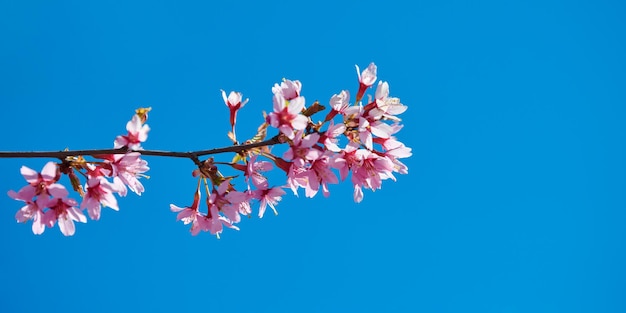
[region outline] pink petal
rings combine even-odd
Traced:
[[[378,99],[384,99],[388,97],[389,93],[389,87],[388,83],[383,81],[379,81],[375,94],[375,98]]]
[[[356,203],[360,203],[363,199],[363,193],[362,189],[360,185],[355,185],[354,188],[354,192],[353,196],[354,200]]]
[[[334,138],[344,133],[346,129],[345,124],[341,123],[336,125],[334,125],[332,121],[331,121],[329,126],[326,132],[326,136],[333,138]]]
[[[273,106],[274,112],[280,112],[285,108],[286,104],[284,97],[280,94],[275,94],[273,98]]]
[[[193,218],[197,213],[197,211],[192,210],[188,209],[184,209],[178,214],[177,215],[177,221],[183,220],[185,224],[187,224],[195,219]]]
[[[133,116],[126,126],[127,131],[132,134],[135,134],[140,131],[142,124],[142,123],[138,115],[133,115]]]
[[[56,183],[49,185],[47,188],[48,193],[52,196],[56,198],[63,198],[68,197],[69,193],[66,188],[62,185],[57,183]]]
[[[45,229],[45,225],[42,222],[43,217],[41,211],[37,211],[35,216],[33,220],[32,226],[32,230],[34,234],[39,235],[43,233]]]
[[[18,223],[23,223],[27,221],[33,216],[32,211],[32,207],[31,209],[32,204],[27,204],[17,211],[15,217]]]
[[[100,200],[100,201],[103,205],[112,209],[116,211],[119,211],[119,209],[116,198],[115,197],[112,193],[105,193]]]
[[[173,212],[179,212],[185,209],[186,208],[182,208],[177,206],[173,204],[170,204],[170,210]]]
[[[259,218],[263,218],[266,209],[267,201],[264,199],[263,198],[260,202],[258,217],[259,215]]]
[[[368,131],[363,131],[359,133],[359,138],[362,144],[363,144],[369,149],[373,149],[373,141],[372,134]]]
[[[99,220],[101,215],[101,207],[100,203],[96,200],[90,197],[87,201],[87,208],[89,217],[93,220]]]
[[[305,103],[305,98],[302,96],[294,98],[290,102],[289,100],[288,108],[288,112],[293,115],[300,114],[303,109],[304,109]]]
[[[294,158],[294,152],[292,147],[291,147],[283,154],[282,158],[288,160],[290,160]]]
[[[222,195],[225,194],[228,189],[230,185],[230,180],[227,180],[223,182],[218,186],[218,191],[217,189],[218,194]]]
[[[62,214],[58,220],[58,224],[61,231],[65,236],[70,236],[74,235],[75,231],[75,226],[73,220],[69,218],[65,213],[63,216]]]
[[[309,149],[305,155],[305,158],[308,160],[313,161],[318,159],[322,156],[322,152],[319,150],[312,148],[313,149]]]
[[[390,125],[380,122],[376,122],[372,124],[371,123],[370,127],[372,134],[382,138],[389,138],[389,137],[393,130],[392,129]]]
[[[279,131],[289,138],[289,139],[293,139],[294,137],[294,133],[293,129],[291,125],[282,125],[278,127]]]
[[[22,166],[20,170],[20,172],[23,176],[27,182],[31,183],[35,183],[38,181],[39,177],[39,173],[25,166]]]
[[[138,134],[138,139],[140,142],[144,142],[146,141],[148,136],[148,132],[150,131],[150,127],[147,125],[143,125],[140,130]]]
[[[320,135],[317,133],[313,133],[304,137],[301,142],[300,147],[305,148],[309,148],[311,147],[319,141]]]
[[[42,170],[41,174],[45,181],[50,182],[55,180],[57,172],[58,166],[55,162],[50,161],[46,164]]]
[[[239,203],[244,202],[249,200],[250,196],[248,193],[241,192],[237,191],[233,191],[228,193],[225,197],[229,202],[234,203]]]
[[[297,115],[291,122],[291,126],[292,126],[294,130],[303,130],[307,127],[308,123],[308,119],[306,116],[302,115]]]

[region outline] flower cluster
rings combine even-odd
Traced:
[[[350,99],[350,91],[342,90],[328,100],[329,111],[322,120],[314,120],[318,113],[326,110],[326,106],[317,101],[308,105],[302,93],[302,82],[285,79],[272,87],[273,112],[266,114],[254,137],[241,143],[237,139],[235,131],[238,111],[249,101],[239,92],[221,92],[223,100],[229,111],[230,128],[228,135],[234,145],[230,147],[196,152],[171,152],[144,150],[141,144],[146,141],[150,129],[146,123],[150,109],[138,109],[126,126],[127,134],[118,136],[114,142],[114,148],[86,154],[97,160],[87,161],[83,155],[64,154],[61,163],[48,162],[40,173],[23,166],[21,172],[28,184],[17,192],[9,191],[10,198],[26,203],[15,216],[18,222],[32,221],[32,229],[35,234],[42,234],[46,226],[52,227],[58,222],[61,231],[66,237],[75,233],[75,222],[86,222],[85,209],[92,220],[100,219],[102,206],[119,210],[115,195],[125,196],[129,190],[140,196],[145,190],[140,180],[148,169],[147,162],[140,157],[145,155],[187,157],[198,166],[191,174],[198,179],[191,206],[181,207],[170,203],[170,209],[177,214],[177,219],[190,227],[191,234],[196,235],[204,231],[219,237],[225,227],[237,230],[242,215],[251,216],[255,211],[259,218],[263,217],[268,207],[277,215],[276,207],[289,189],[297,196],[300,189],[304,189],[304,196],[312,198],[320,192],[327,197],[331,194],[329,186],[349,179],[353,187],[353,200],[360,203],[364,196],[364,189],[375,190],[382,188],[382,182],[387,179],[396,180],[394,174],[408,174],[407,166],[400,160],[411,156],[411,150],[395,137],[403,127],[399,117],[407,108],[399,99],[390,96],[389,85],[386,81],[378,81],[376,64],[372,63],[361,72],[357,65],[358,87],[354,103]],[[235,154],[231,162],[216,162],[212,156],[202,161],[199,156],[230,151]],[[68,177],[73,188],[82,198],[81,203],[69,197],[69,192],[59,181],[64,174]],[[270,183],[267,173],[275,169],[286,173],[282,184]],[[287,146],[283,153],[274,153],[270,146],[283,143]],[[277,135],[266,140],[269,127],[277,129]],[[243,179],[242,188],[236,189],[234,181],[239,178]],[[362,101],[367,91],[375,86],[375,92]],[[199,204],[204,190],[206,206]],[[226,169],[235,173],[225,177]]]
[[[83,156],[71,157],[66,157],[61,163],[49,162],[38,172],[25,166],[21,167],[21,173],[28,184],[16,192],[12,190],[8,192],[9,197],[26,203],[16,214],[17,221],[22,223],[32,220],[32,231],[36,234],[42,234],[46,227],[52,227],[58,222],[61,231],[66,237],[75,234],[75,222],[87,223],[84,209],[92,220],[99,220],[102,207],[108,207],[114,210],[119,210],[115,194],[126,196],[128,189],[140,196],[145,188],[139,180],[149,168],[139,152],[134,152],[133,149],[141,149],[140,144],[146,140],[149,128],[145,123],[149,109],[138,109],[126,126],[128,134],[117,137],[114,143],[115,148],[126,152],[122,154],[110,154],[92,155],[97,160],[87,161]],[[63,175],[67,175],[73,188],[82,198],[80,205],[75,199],[68,198],[69,192],[59,181]],[[85,184],[81,182],[79,175],[83,177]]]
[[[236,176],[224,177],[212,158],[205,161],[193,174],[199,178],[192,205],[184,208],[171,204],[171,210],[178,213],[177,219],[191,225],[191,232],[194,236],[203,230],[219,236],[224,227],[240,229],[234,225],[241,220],[241,215],[252,215],[253,202],[258,202],[258,216],[262,218],[268,205],[277,215],[276,206],[286,192],[282,189],[291,189],[296,196],[301,187],[306,197],[314,197],[321,189],[324,196],[330,196],[329,184],[336,184],[350,177],[354,190],[353,197],[355,202],[363,201],[363,189],[375,190],[382,188],[382,181],[388,179],[395,180],[394,173],[405,174],[409,171],[400,159],[411,156],[411,150],[394,136],[402,129],[398,116],[408,108],[399,99],[389,96],[389,83],[379,80],[374,95],[364,104],[360,101],[367,89],[373,87],[377,79],[377,67],[373,62],[361,73],[357,65],[359,84],[355,103],[350,103],[350,93],[345,89],[329,99],[330,111],[323,121],[313,122],[313,115],[324,110],[324,106],[316,102],[307,108],[305,98],[301,95],[302,85],[300,81],[284,80],[273,87],[273,111],[266,116],[265,123],[258,129],[264,131],[267,126],[278,128],[280,142],[288,144],[288,149],[281,155],[276,155],[269,150],[250,150],[239,154],[229,166],[243,174],[246,183],[243,190],[236,190],[231,181]],[[229,134],[235,143],[234,132],[237,110],[243,106],[241,93],[233,92],[228,96],[222,91],[224,102],[230,110],[230,119],[232,130]],[[265,173],[272,170],[275,166],[286,173],[286,184],[271,186]],[[201,211],[199,204],[201,196],[201,181],[205,185],[207,209]],[[264,132],[260,132],[255,140],[263,139]]]

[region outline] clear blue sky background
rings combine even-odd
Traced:
[[[218,90],[238,90],[251,99],[240,115],[239,135],[250,136],[261,120],[261,112],[271,110],[271,86],[283,77],[302,80],[307,101],[325,101],[342,89],[357,90],[355,63],[364,67],[373,60],[379,67],[379,77],[390,82],[391,92],[409,106],[399,138],[414,150],[407,162],[410,172],[374,193],[367,191],[363,203],[353,204],[350,184],[332,186],[330,199],[286,196],[278,207],[280,214],[243,220],[240,231],[226,230],[221,240],[205,233],[193,238],[169,209],[169,204],[189,205],[194,191],[193,163],[185,159],[146,158],[152,167],[144,196],[130,195],[119,200],[121,211],[104,210],[101,221],[78,225],[75,237],[63,237],[57,227],[35,237],[28,225],[15,223],[14,215],[21,203],[0,196],[0,312],[147,312],[152,311],[277,312],[626,312],[626,90],[626,7],[617,1],[388,1],[234,2],[180,3],[156,1],[95,3],[6,1],[0,3],[0,113],[1,151],[109,148],[137,106],[151,106],[150,135],[145,148],[184,151],[227,145],[227,112]],[[2,159],[0,165],[2,194],[25,184],[18,170],[23,164],[40,171],[47,159]]]

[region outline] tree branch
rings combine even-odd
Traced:
[[[279,138],[279,134],[267,140],[254,143],[204,150],[187,152],[180,152],[153,150],[130,150],[126,148],[110,149],[73,150],[61,151],[44,151],[22,152],[4,152],[0,151],[0,158],[53,158],[64,159],[70,156],[88,155],[90,156],[112,154],[124,154],[128,152],[138,152],[145,156],[157,156],[170,157],[189,158],[195,161],[200,156],[208,155],[231,152],[238,152],[258,147],[275,145],[281,142]]]

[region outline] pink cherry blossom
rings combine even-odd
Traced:
[[[267,188],[268,184],[267,178],[260,172],[270,171],[273,167],[271,163],[267,161],[257,161],[258,155],[253,155],[250,159],[247,164],[245,172],[246,182],[248,185],[248,189],[250,189],[250,180],[252,183],[256,188]]]
[[[359,68],[358,65],[354,65],[356,66],[359,83],[366,86],[366,87],[370,87],[373,85],[377,78],[377,68],[376,66],[373,62],[368,65],[368,67],[361,73]]]
[[[291,100],[296,98],[300,96],[302,86],[301,82],[297,80],[293,81],[284,78],[280,85],[276,84],[272,87],[272,91],[274,95],[280,94],[287,100]]]
[[[345,109],[349,107],[350,103],[349,102],[350,95],[348,90],[343,90],[338,94],[333,95],[330,100],[331,111],[326,115],[325,121],[329,121],[333,119],[338,113],[344,114]]]
[[[249,191],[244,192],[234,191],[230,191],[224,196],[226,200],[228,200],[230,204],[222,208],[224,215],[234,223],[238,223],[241,219],[240,215],[245,215],[249,216],[252,212],[250,202],[252,195]]]
[[[398,158],[406,158],[412,156],[411,148],[405,146],[402,142],[398,141],[396,137],[392,136],[386,138],[374,138],[374,142],[379,144],[385,149],[384,155],[389,157]]]
[[[361,187],[365,187],[373,191],[382,187],[382,180],[389,178],[395,179],[392,173],[394,164],[389,158],[381,156],[364,149],[355,150],[355,156],[362,161],[353,164],[352,171],[352,182],[355,188],[354,197],[355,202],[361,202],[363,198]]]
[[[182,208],[177,206],[173,204],[170,204],[170,208],[172,212],[178,212],[177,221],[182,220],[184,224],[188,224],[194,220],[195,216],[198,211],[201,194],[198,187],[194,196],[193,202],[191,206]]]
[[[185,225],[192,223],[190,231],[193,236],[197,235],[203,228],[200,221],[203,218],[205,218],[205,216],[199,212],[199,206],[201,195],[200,190],[198,187],[194,196],[193,202],[191,206],[182,208],[177,206],[173,204],[170,204],[170,208],[172,212],[178,212],[177,217],[177,222],[182,220]]]
[[[231,127],[233,130],[236,123],[236,119],[237,113],[239,109],[243,108],[249,99],[247,99],[242,102],[242,93],[233,91],[230,92],[228,96],[226,96],[226,92],[223,90],[221,90],[222,96],[225,103],[228,107],[230,112],[230,121]]]
[[[393,178],[394,163],[391,159],[377,154],[365,149],[359,149],[357,144],[350,142],[343,151],[332,159],[331,165],[339,170],[341,179],[345,180],[349,172],[352,171],[352,181],[354,188],[354,199],[357,203],[362,201],[363,197],[362,187],[373,190],[382,188],[382,180]]]
[[[120,210],[113,192],[119,192],[118,188],[101,176],[89,178],[89,179],[86,185],[86,192],[80,207],[88,210],[89,217],[93,220],[99,220],[101,213],[101,204],[116,211]]]
[[[279,215],[275,207],[280,200],[282,200],[282,195],[286,194],[282,188],[278,187],[274,187],[269,189],[261,189],[253,190],[252,194],[255,199],[259,200],[260,204],[258,217],[262,218],[268,205],[270,206],[276,215]]]
[[[26,186],[19,192],[9,191],[8,194],[12,199],[25,202],[25,204],[15,215],[17,222],[22,223],[32,220],[32,229],[33,233],[38,235],[43,233],[45,229],[45,225],[43,217],[44,212],[41,203],[47,196],[40,198],[42,199],[32,200],[35,196],[35,188],[25,188],[31,186]]]
[[[289,101],[279,94],[273,96],[274,112],[271,112],[267,117],[267,122],[273,127],[278,128],[281,133],[285,134],[288,138],[293,139],[294,135],[294,130],[304,130],[308,123],[308,118],[300,113],[304,109],[305,97],[297,97]]]
[[[147,165],[147,161],[141,159],[141,154],[138,152],[128,152],[130,153],[112,155],[113,159],[111,163],[112,171],[111,175],[114,179],[113,181],[119,194],[122,196],[126,196],[127,192],[127,188],[138,195],[141,195],[145,190],[143,184],[138,179],[142,177],[147,177],[143,174],[150,169]]]
[[[372,86],[375,82],[377,78],[377,68],[373,62],[361,73],[357,64],[356,67],[359,83],[359,87],[356,98],[358,103],[362,97],[366,89]]]
[[[77,207],[78,203],[73,199],[67,198],[67,190],[64,196],[59,197],[55,197],[47,201],[45,205],[50,209],[44,213],[44,218],[45,224],[52,228],[57,220],[59,227],[63,235],[68,236],[74,235],[75,231],[74,221],[85,223],[87,222],[85,215]]]
[[[341,123],[335,125],[333,121],[331,120],[327,129],[322,135],[319,142],[322,142],[327,150],[334,152],[338,152],[342,149],[338,145],[338,137],[343,134],[346,130],[345,124]]]
[[[28,183],[29,184],[18,191],[22,198],[32,194],[31,198],[41,194],[49,194],[61,190],[65,190],[65,187],[57,182],[60,177],[58,166],[55,162],[49,161],[43,168],[41,172],[35,171],[25,166],[21,166],[20,172]]]
[[[406,111],[408,107],[402,104],[398,98],[393,97],[389,97],[389,86],[387,82],[379,81],[375,94],[375,100],[377,109],[382,111],[382,112],[386,117],[391,118],[396,115],[398,115]]]
[[[308,170],[308,169],[297,165],[293,162],[288,162],[289,166],[286,172],[287,176],[286,187],[290,188],[294,194],[294,195],[298,196],[298,188],[307,186],[307,178],[302,174]]]
[[[198,218],[198,222],[199,226],[202,230],[207,231],[219,238],[219,235],[222,231],[224,226],[237,230],[239,230],[239,228],[233,225],[231,221],[225,217],[219,214],[219,209],[215,202],[216,202],[216,193],[212,193],[207,199],[208,212],[206,216],[200,217]]]
[[[330,102],[331,108],[335,111],[341,113],[350,105],[349,101],[350,97],[350,94],[348,90],[343,90],[338,94],[336,94],[331,97]]]
[[[383,138],[388,138],[392,131],[391,126],[379,120],[374,120],[370,118],[360,117],[359,120],[359,138],[362,144],[364,144],[368,149],[373,150],[373,135]]]
[[[304,167],[305,162],[314,160],[318,158],[322,155],[322,151],[315,148],[314,146],[318,141],[321,136],[317,133],[309,134],[303,137],[303,131],[298,131],[295,135],[291,144],[288,150],[283,154],[283,158],[292,160],[298,167]]]
[[[147,140],[148,133],[150,129],[148,125],[143,123],[139,115],[133,115],[133,116],[126,126],[128,133],[127,135],[121,135],[116,138],[114,144],[114,148],[118,148],[127,147],[132,150],[141,150],[141,143]]]
[[[305,196],[311,198],[315,196],[319,190],[320,186],[322,187],[323,195],[328,198],[329,194],[328,184],[335,184],[339,182],[335,174],[330,167],[330,162],[329,154],[325,154],[324,156],[312,161],[309,168],[302,170],[298,173],[293,181],[298,184],[299,187],[305,188]]]

